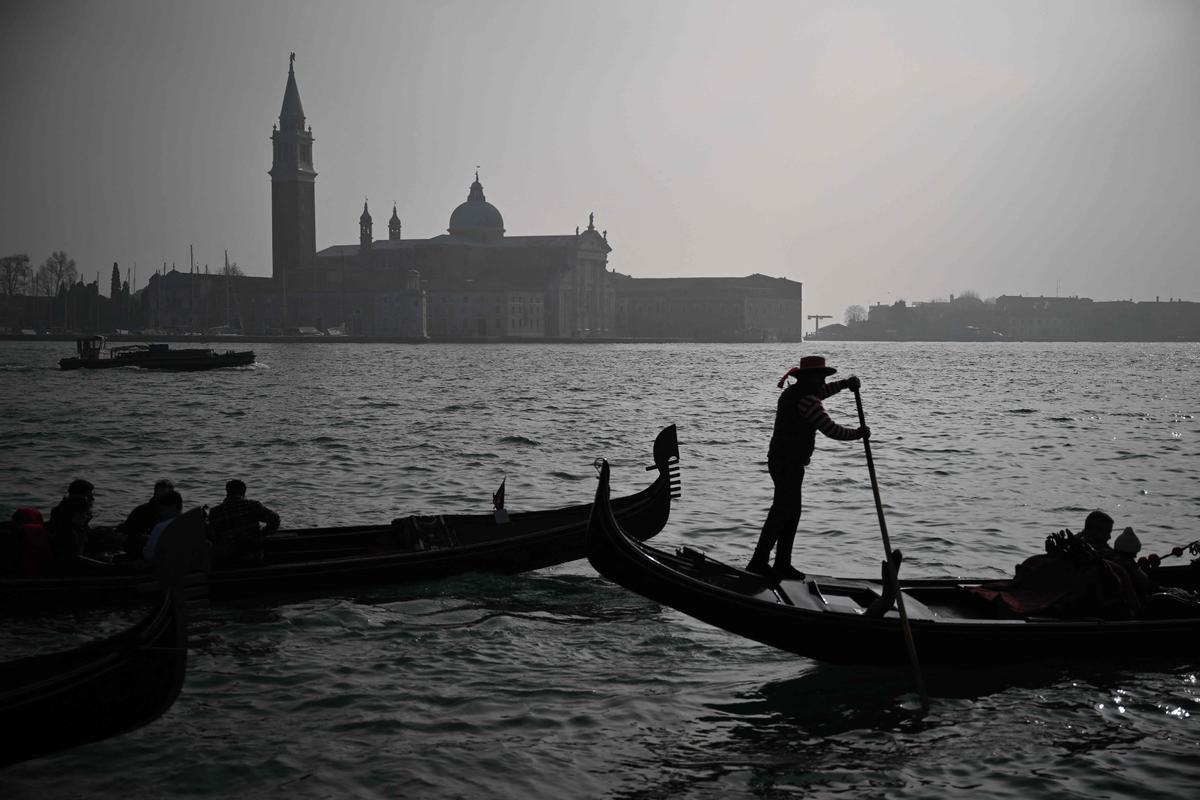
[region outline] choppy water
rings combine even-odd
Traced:
[[[1052,797],[1193,796],[1200,773],[1200,664],[1167,664],[1120,669],[1091,665],[929,676],[936,695],[930,715],[915,717],[907,673],[827,667],[736,638],[604,582],[585,561],[512,578],[481,575],[318,598],[214,607],[195,626],[187,683],[172,711],[141,731],[0,772],[0,796],[23,797],[693,797]],[[258,367],[199,375],[115,371],[62,374],[54,366],[69,344],[0,342],[0,514],[24,504],[53,505],[71,477],[87,476],[97,484],[98,523],[118,521],[163,474],[174,479],[188,504],[219,501],[226,478],[240,476],[291,525],[350,524],[412,513],[485,511],[502,476],[513,511],[589,500],[597,455],[613,461],[615,493],[645,486],[650,443],[661,425],[679,424],[684,492],[657,544],[687,544],[733,562],[747,559],[770,498],[765,458],[778,376],[801,355],[798,346],[668,345],[519,346],[257,345]],[[905,551],[907,576],[1003,575],[1059,527],[1078,528],[1086,511],[1103,506],[1156,553],[1200,537],[1200,347],[1196,344],[827,344],[829,361],[860,377],[892,543]],[[874,576],[882,549],[861,445],[822,440],[809,477],[796,561],[813,571]],[[92,633],[96,620],[45,623],[65,640]],[[853,396],[845,393],[826,402],[834,418],[853,425]]]

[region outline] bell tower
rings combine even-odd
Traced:
[[[398,216],[396,204],[394,202],[393,207],[393,212],[388,224],[389,232],[389,240],[401,240],[401,234],[402,228],[401,221]]]
[[[360,229],[360,251],[364,253],[370,250],[373,242],[373,232],[372,234],[373,221],[368,209],[368,205],[366,199],[364,199],[364,207],[359,221]]]
[[[297,269],[311,264],[316,254],[315,231],[315,176],[312,151],[313,137],[311,127],[305,128],[305,118],[294,73],[295,53],[290,53],[289,70],[279,120],[272,133],[273,159],[270,171],[272,196],[272,277],[283,296],[285,305],[283,313],[286,319],[289,278]]]

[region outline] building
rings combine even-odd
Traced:
[[[376,240],[369,205],[366,201],[358,218],[359,242],[315,249],[315,180],[312,127],[306,124],[292,58],[278,123],[272,131],[272,275],[276,298],[260,297],[254,304],[253,322],[267,330],[312,326],[321,329],[340,325],[355,335],[445,339],[458,338],[543,338],[570,339],[613,335],[614,297],[611,273],[607,270],[608,236],[595,228],[593,215],[585,231],[545,236],[507,235],[501,211],[487,200],[477,172],[464,202],[451,211],[446,232],[430,238],[404,238],[397,208],[393,206],[386,239]]]
[[[617,275],[616,334],[634,338],[679,338],[702,341],[800,341],[803,337],[802,284],[791,280],[755,274],[741,278],[683,278],[639,279]]]

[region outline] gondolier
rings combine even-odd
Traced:
[[[820,401],[846,388],[856,391],[861,384],[856,376],[827,383],[825,379],[838,370],[827,366],[823,356],[804,356],[798,366],[788,370],[777,384],[783,391],[778,400],[776,417],[768,454],[768,467],[774,486],[772,504],[753,555],[747,567],[749,571],[782,579],[803,579],[805,575],[791,565],[791,553],[802,510],[802,486],[806,469],[814,450],[817,430],[831,439],[854,440],[870,437],[869,427],[849,428],[837,424],[830,417]],[[770,553],[774,546],[776,550],[774,568],[770,564]],[[795,382],[787,386],[788,378],[795,378]]]

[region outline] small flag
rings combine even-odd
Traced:
[[[506,478],[504,478],[498,489],[493,495],[493,505],[496,510],[500,510],[504,509],[505,495],[505,488]]]

